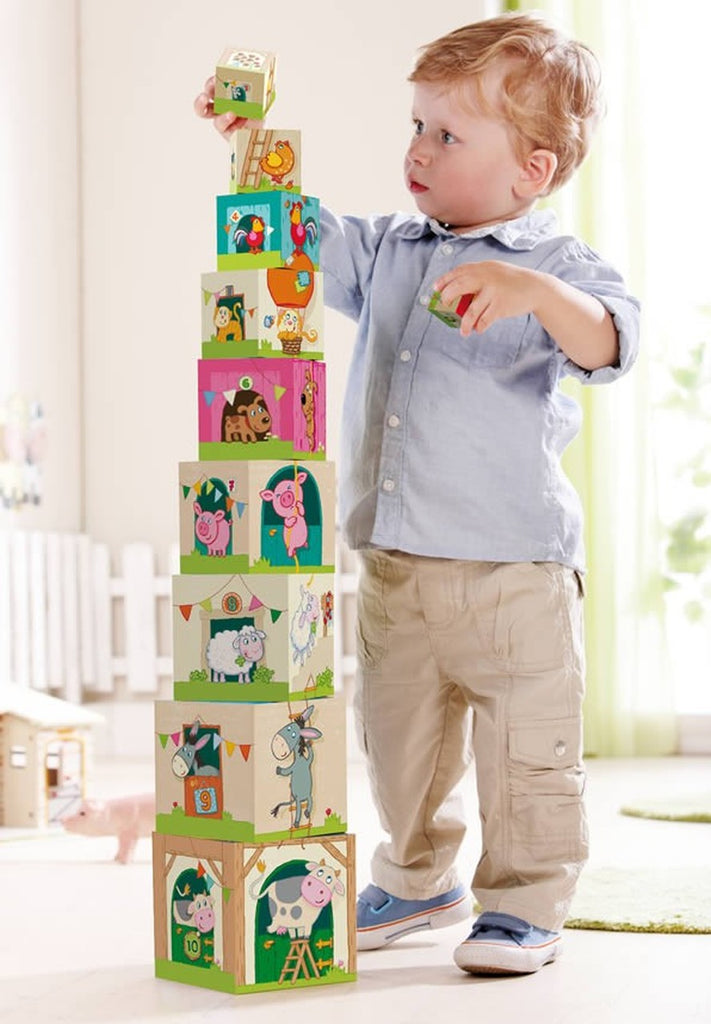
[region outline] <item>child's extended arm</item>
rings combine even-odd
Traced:
[[[591,370],[616,364],[619,356],[618,336],[611,315],[597,298],[549,274],[498,261],[484,261],[480,263],[460,265],[438,279],[434,284],[444,305],[454,305],[461,295],[473,293],[474,298],[462,318],[460,329],[461,336],[468,336],[473,330],[480,333],[502,318],[533,314],[570,360],[584,369]]]

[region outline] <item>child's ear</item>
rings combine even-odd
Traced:
[[[521,171],[515,193],[521,198],[533,198],[546,194],[558,165],[558,158],[552,151],[544,149],[537,149],[528,154],[521,166]]]

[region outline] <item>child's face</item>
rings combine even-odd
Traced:
[[[531,207],[533,201],[516,194],[522,171],[505,122],[479,110],[473,86],[464,103],[460,92],[449,91],[440,84],[416,82],[414,86],[413,112],[414,134],[405,158],[405,181],[420,211],[459,232],[517,217]],[[497,87],[499,81],[491,78],[481,83],[488,97],[496,94],[489,91]]]

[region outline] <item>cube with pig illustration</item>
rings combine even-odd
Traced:
[[[154,833],[153,847],[155,974],[160,978],[237,994],[352,981],[356,979],[355,906],[355,839],[349,834],[261,843],[225,842]]]
[[[341,695],[323,699],[305,699],[280,703],[248,704],[187,701],[157,701],[155,707],[156,830],[161,833],[238,841],[270,840],[340,833],[346,830],[345,710]]]
[[[265,269],[246,269],[202,274],[201,282],[201,337],[203,358],[216,359],[254,357],[323,359],[324,310],[322,273],[314,270],[311,261],[303,255],[294,256],[289,267]]]
[[[199,455],[201,459],[324,459],[326,424],[326,375],[324,362],[262,358],[198,360],[198,419]]]
[[[176,700],[193,700],[255,702],[332,696],[334,692],[334,577],[330,574],[183,575],[173,577],[173,695]]]
[[[335,559],[334,466],[329,461],[285,462],[253,460],[238,461],[200,461],[180,464],[180,573],[307,573],[333,572]]]

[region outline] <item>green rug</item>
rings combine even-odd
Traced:
[[[680,797],[652,798],[640,799],[624,806],[620,809],[620,813],[624,815],[649,819],[701,823],[711,823],[711,793],[684,795]]]
[[[711,866],[684,866],[675,867],[627,869],[617,868],[590,868],[583,871],[566,926],[570,928],[615,931],[680,933],[711,933]]]

